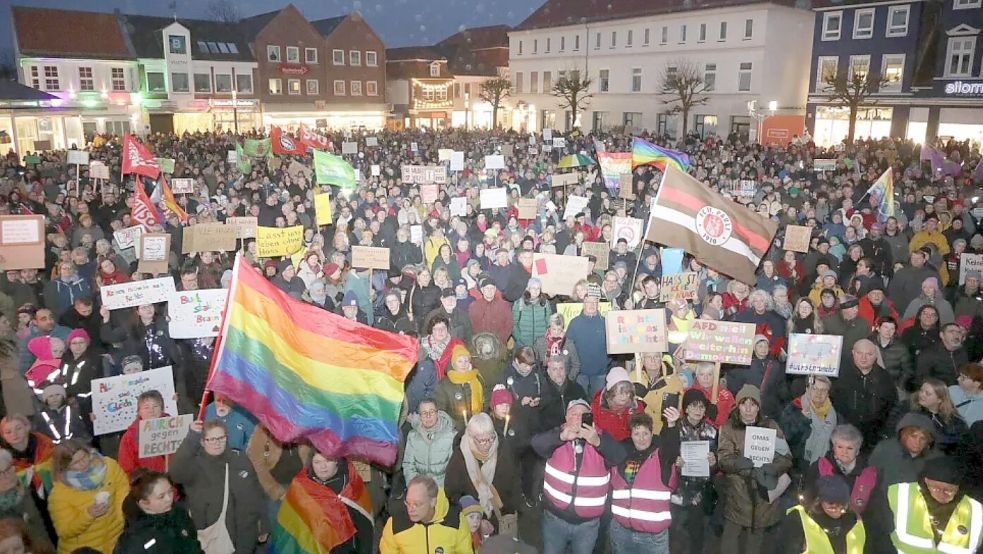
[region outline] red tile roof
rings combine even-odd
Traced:
[[[26,55],[120,59],[132,58],[116,16],[112,13],[102,13],[68,10],[16,6],[12,8],[13,18],[13,29],[21,53]]]
[[[794,0],[578,0],[574,1],[564,0],[546,0],[537,10],[516,27],[516,30],[522,30],[580,24],[597,21],[611,20],[693,10],[737,6],[762,3],[772,3],[784,5],[794,5]]]

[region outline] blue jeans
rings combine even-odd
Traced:
[[[616,520],[612,518],[609,529],[609,535],[612,554],[633,554],[637,553],[656,554],[669,554],[669,533],[667,529],[657,533],[650,533],[635,531],[623,526]]]
[[[572,554],[592,554],[597,538],[599,527],[599,519],[594,519],[578,524],[574,524],[564,521],[546,509],[543,515],[542,528],[544,549],[542,554],[564,554],[569,544]]]
[[[586,375],[582,373],[577,376],[576,380],[584,389],[588,396],[588,402],[591,402],[596,392],[604,389],[606,376],[605,374],[595,375]]]

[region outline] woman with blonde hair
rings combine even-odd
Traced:
[[[899,404],[893,421],[897,421],[907,413],[916,413],[926,416],[933,422],[936,438],[936,446],[946,454],[954,454],[961,441],[967,436],[968,427],[954,405],[949,395],[948,387],[941,380],[934,378],[926,378],[919,389],[911,393],[907,402]]]
[[[795,302],[792,314],[787,323],[787,329],[788,333],[818,334],[822,334],[823,330],[823,324],[812,301],[807,297],[802,297]]]

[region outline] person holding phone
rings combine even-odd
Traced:
[[[630,374],[635,391],[635,395],[645,403],[647,413],[651,416],[653,423],[653,432],[658,435],[663,428],[662,411],[664,406],[679,407],[678,401],[685,388],[684,384],[676,373],[671,356],[658,352],[647,352],[636,355],[635,369]]]

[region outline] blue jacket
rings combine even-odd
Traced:
[[[567,332],[567,337],[573,341],[581,364],[581,374],[589,376],[602,375],[606,373],[611,361],[608,355],[606,343],[605,322],[604,318],[600,315],[589,317],[582,314],[577,316],[570,322]]]
[[[218,416],[216,411],[215,402],[209,404],[206,408],[204,421],[218,420],[222,421],[226,424],[228,437],[227,442],[227,447],[236,450],[243,453],[257,424],[253,416],[238,406],[232,406],[230,411],[226,416],[222,417]]]
[[[44,289],[44,298],[45,306],[52,310],[56,319],[59,318],[73,306],[74,301],[78,298],[93,298],[92,289],[90,283],[77,275],[75,280],[70,282],[66,282],[59,277],[48,282]]]

